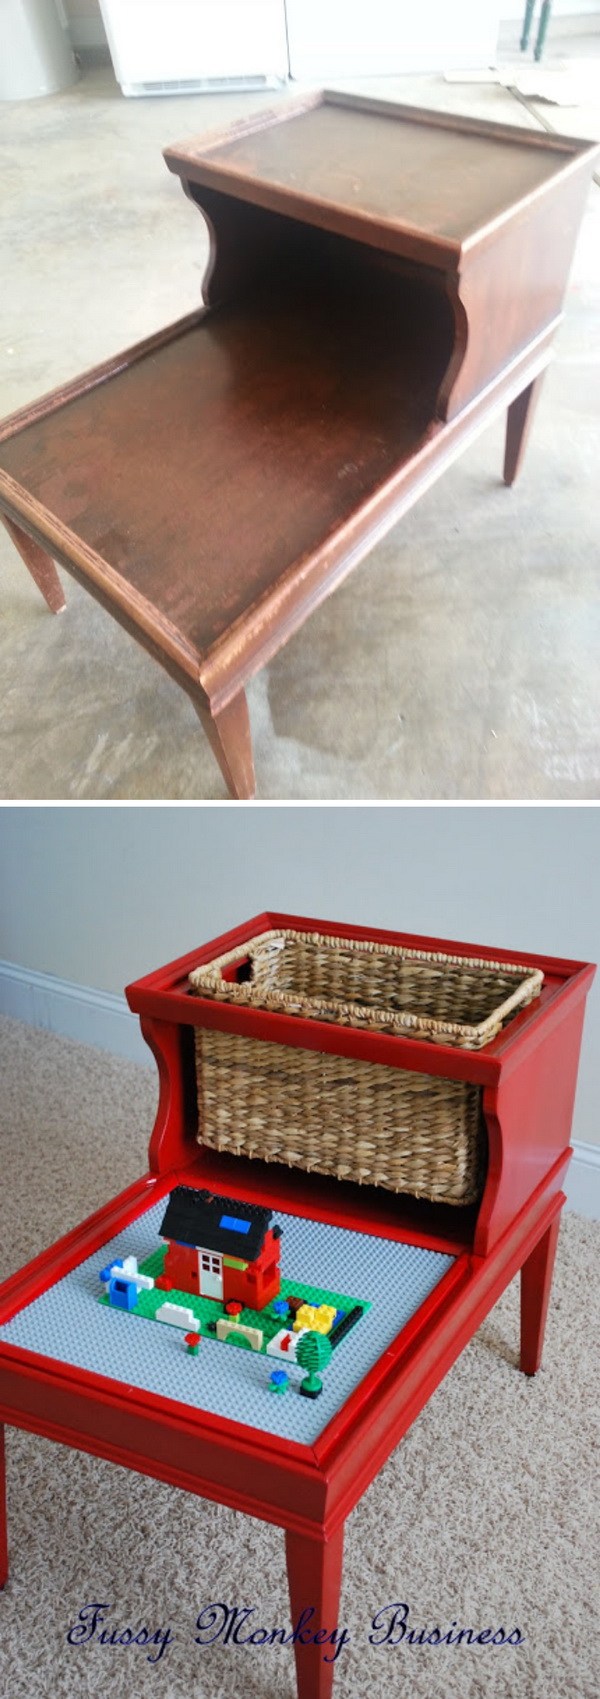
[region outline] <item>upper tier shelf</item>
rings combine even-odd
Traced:
[[[485,243],[528,202],[576,169],[582,156],[594,151],[592,143],[571,138],[327,91],[306,96],[236,123],[224,134],[175,144],[164,151],[168,168],[188,182],[205,186],[440,269],[458,270],[461,255]]]
[[[449,420],[492,383],[504,368],[557,324],[597,146],[585,141],[330,92],[311,94],[245,120],[220,135],[169,147],[164,156],[208,221],[214,243],[205,297],[211,305],[247,289],[249,277],[261,263],[276,277],[282,253],[288,255],[290,229],[333,234],[398,267],[417,268],[437,281],[453,316],[453,350],[435,403],[438,418]]]
[[[201,1143],[202,1184],[226,1192],[232,1180],[245,1188],[240,1195],[252,1197],[252,1170],[258,1166],[279,1208],[302,1197],[307,1214],[326,1201],[329,1218],[343,1224],[345,1211],[356,1212],[369,1231],[387,1231],[394,1221],[409,1238],[425,1230],[438,1236],[438,1249],[469,1244],[477,1255],[486,1255],[552,1170],[559,1182],[565,1169],[585,1000],[595,973],[592,964],[433,938],[268,912],[128,986],[126,994],[130,1008],[141,1016],[143,1032],[158,1061],[162,1090],[150,1150],[152,1171],[187,1170],[204,1135],[203,1107],[199,1114],[192,1028],[295,1048],[453,1081],[467,1081],[481,1088],[481,1106],[486,1128],[488,1160],[483,1196],[476,1206],[461,1207],[393,1194],[379,1184],[371,1186],[303,1170],[301,1164],[246,1155],[240,1139],[240,1154]],[[545,975],[539,996],[518,1012],[484,1049],[476,1051],[432,1043],[420,1036],[394,1035],[204,997],[191,990],[189,976],[197,968],[243,950],[265,932],[283,929],[371,943],[503,963],[516,961]],[[226,1102],[238,1131],[230,1076]]]

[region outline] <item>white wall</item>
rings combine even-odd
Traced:
[[[68,21],[72,43],[75,48],[95,48],[101,46],[107,47],[106,33],[98,0],[58,0],[58,7],[63,9]],[[588,15],[600,12],[600,0],[554,0],[551,18]],[[524,0],[502,0],[502,21],[521,22],[524,11]],[[538,0],[532,33],[534,40],[540,8]],[[407,12],[409,19],[413,19],[413,9],[409,8]],[[428,25],[428,34],[430,40],[433,32]],[[170,0],[164,0],[167,7]],[[400,20],[402,15],[399,9]]]
[[[484,68],[494,61],[499,28],[500,0],[453,0],[421,0],[420,6],[398,4],[398,0],[309,0],[286,0],[287,25],[291,74],[295,80],[328,84],[328,80],[437,72],[449,67]]]
[[[121,992],[124,984],[266,907],[509,948],[600,961],[600,811],[594,807],[365,807],[225,807],[5,808],[0,840],[0,956],[23,967],[107,992]],[[575,1132],[579,1140],[600,1144],[600,975],[590,995]]]
[[[600,0],[553,0],[550,23],[551,28],[553,19],[560,17],[586,16],[600,12]],[[520,0],[503,0],[502,15],[502,21],[513,20],[517,19],[521,22],[524,16],[525,8],[525,0],[520,5]],[[537,28],[541,7],[541,0],[537,0],[535,9],[532,33],[534,36]]]

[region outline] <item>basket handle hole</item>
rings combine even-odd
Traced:
[[[221,969],[221,976],[224,981],[237,983],[241,983],[251,980],[253,973],[253,964],[250,956],[245,956]]]

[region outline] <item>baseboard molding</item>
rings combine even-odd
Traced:
[[[47,974],[25,969],[8,961],[0,961],[0,1012],[61,1036],[92,1045],[125,1059],[154,1066],[153,1058],[141,1035],[138,1018],[129,1011],[124,997],[87,987]],[[568,1207],[592,1219],[600,1219],[600,1147],[579,1141],[573,1141],[574,1152],[565,1185]]]
[[[6,961],[0,961],[0,1012],[61,1036],[92,1045],[129,1060],[154,1065],[153,1058],[141,1035],[138,1017],[131,1014],[124,997],[92,988],[85,987],[55,976],[26,969]]]
[[[568,1172],[564,1188],[567,1196],[567,1207],[593,1220],[600,1220],[600,1147],[579,1141],[573,1140],[574,1154]]]

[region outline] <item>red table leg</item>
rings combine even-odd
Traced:
[[[321,1628],[329,1633],[339,1627],[339,1604],[342,1570],[344,1525],[329,1540],[286,1532],[286,1554],[292,1627],[295,1628],[302,1613],[312,1607],[314,1615],[307,1619],[307,1633],[315,1633]],[[296,1640],[295,1649],[298,1699],[330,1699],[335,1664],[332,1660],[335,1647],[331,1642],[303,1644]]]
[[[7,1532],[5,1451],[4,1430],[4,1424],[0,1424],[0,1588],[4,1586],[8,1576],[8,1555]]]
[[[558,1214],[522,1267],[521,1272],[521,1339],[520,1366],[524,1373],[531,1375],[536,1373],[540,1365],[542,1354],[546,1321],[561,1214]]]

